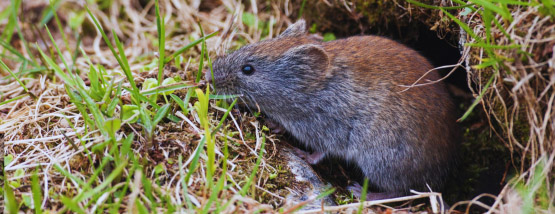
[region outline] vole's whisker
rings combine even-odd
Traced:
[[[257,107],[259,111],[260,112],[264,112],[264,109],[261,109],[260,105],[258,103],[254,97],[255,96],[253,96],[249,94],[250,95],[247,95],[253,102]]]
[[[245,95],[241,93],[239,96],[238,96],[242,103],[244,103],[247,108],[247,111],[248,109],[249,113],[254,114],[254,113],[250,107],[249,108],[248,102],[244,99],[248,99],[248,97],[244,96]]]

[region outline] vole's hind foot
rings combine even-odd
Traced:
[[[403,195],[395,192],[369,192],[367,191],[366,197],[366,201],[370,201],[386,199],[397,197]],[[347,190],[354,196],[360,199],[362,195],[362,191],[363,187],[359,184],[358,183],[354,183],[354,184],[347,187]]]
[[[325,157],[325,153],[321,152],[315,152],[311,153],[306,151],[304,151],[298,148],[295,148],[295,151],[296,155],[300,157],[309,163],[309,164],[314,165],[318,163]]]

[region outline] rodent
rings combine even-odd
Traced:
[[[428,184],[434,191],[441,187],[450,169],[456,152],[458,134],[453,102],[443,82],[406,89],[433,67],[428,60],[415,51],[390,39],[377,36],[357,36],[326,42],[315,39],[307,34],[305,20],[300,20],[290,26],[278,37],[245,46],[229,54],[217,57],[213,64],[213,73],[206,73],[207,80],[213,83],[219,94],[239,94],[242,100],[253,109],[260,109],[265,115],[278,123],[295,138],[316,152],[305,157],[314,164],[327,155],[343,158],[348,162],[357,164],[369,181],[381,194],[376,193],[374,199],[399,196],[411,190],[428,191]],[[424,76],[428,80],[437,80],[441,77],[435,70]]]

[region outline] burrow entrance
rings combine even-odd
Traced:
[[[355,35],[378,35],[388,37],[404,44],[418,51],[432,62],[435,67],[457,64],[461,57],[458,41],[459,29],[457,25],[435,22],[436,28],[425,22],[438,11],[426,10],[414,10],[412,15],[400,9],[395,5],[381,5],[377,7],[368,4],[365,12],[360,12],[347,11],[345,7],[331,7],[319,4],[312,5],[308,3],[302,15],[317,32],[333,34],[337,39]],[[459,123],[463,135],[459,153],[459,163],[442,191],[444,199],[449,205],[459,201],[469,200],[482,193],[497,195],[513,173],[509,152],[498,137],[494,133],[481,106],[478,106],[467,119]],[[362,183],[362,177],[359,169],[351,164],[335,159],[327,159],[313,167],[326,181],[331,183],[341,191],[346,192],[345,187],[353,182]],[[445,80],[449,90],[457,105],[459,118],[469,107],[474,99],[468,87],[467,72],[462,68],[458,68]],[[452,69],[440,69],[441,75],[447,75]],[[491,204],[494,200],[481,199],[484,203]],[[288,142],[295,142],[291,137],[286,137]],[[474,207],[476,211],[480,211],[479,207]],[[296,18],[298,13],[291,16]]]

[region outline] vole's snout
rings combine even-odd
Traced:
[[[224,78],[225,78],[223,75],[219,73],[215,70],[212,72],[209,70],[208,69],[205,73],[205,79],[207,83],[212,84],[221,84],[224,82]]]
[[[205,72],[204,76],[205,76],[206,83],[219,88],[225,87],[228,85],[229,77],[221,70],[218,69],[220,68],[214,68],[211,72],[209,69]]]

